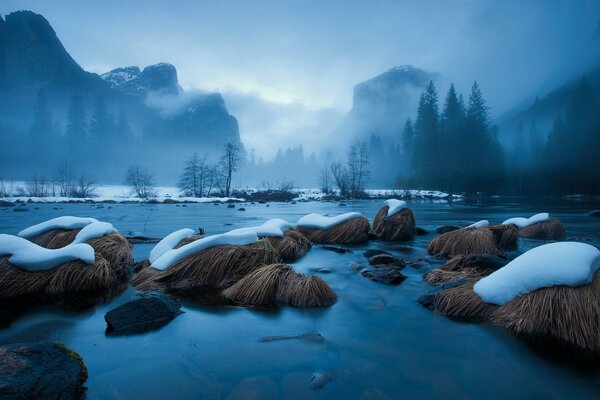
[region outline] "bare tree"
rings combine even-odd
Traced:
[[[72,171],[70,166],[67,162],[59,167],[58,173],[58,177],[59,193],[61,197],[65,197],[69,196],[72,188],[73,180]]]
[[[197,153],[194,153],[186,162],[178,183],[178,187],[185,196],[202,197],[205,193],[207,184],[209,179],[210,169],[209,165],[207,163],[207,156],[200,158]]]
[[[329,169],[327,164],[325,164],[320,174],[320,187],[321,191],[325,194],[331,194],[333,189],[332,184],[331,173]]]
[[[224,192],[225,196],[229,196],[231,189],[231,185],[233,173],[237,172],[240,168],[242,159],[240,153],[240,149],[238,145],[230,143],[227,143],[224,148],[224,151],[221,157],[219,164],[222,181],[224,185]]]
[[[347,173],[350,198],[356,198],[364,194],[365,186],[370,176],[368,168],[369,161],[368,150],[365,142],[355,141],[351,146],[347,156]]]
[[[48,187],[48,183],[45,176],[43,174],[39,176],[36,175],[26,184],[27,188],[26,190],[27,196],[36,197],[47,197],[49,194]]]
[[[129,167],[126,175],[125,184],[129,186],[131,190],[137,197],[146,199],[155,195],[154,178],[150,171],[146,168],[142,168],[138,165],[133,165]]]
[[[87,198],[95,196],[96,184],[95,180],[88,178],[84,175],[80,175],[71,187],[70,194],[72,197],[81,198]]]
[[[219,187],[219,179],[218,166],[216,165],[212,165],[207,168],[206,189],[206,196],[209,197],[211,196],[211,193],[214,188]]]
[[[0,177],[0,197],[8,197],[12,195],[13,191],[13,181],[7,182]]]
[[[357,183],[356,190],[356,194],[363,194],[365,190],[365,186],[370,178],[370,172],[368,168],[369,162],[369,156],[367,147],[365,142],[361,142],[358,149],[358,163],[357,161],[358,169]]]
[[[336,162],[330,165],[331,174],[338,189],[340,193],[340,196],[344,196],[348,195],[348,182],[349,180],[347,172],[343,166],[340,162]]]

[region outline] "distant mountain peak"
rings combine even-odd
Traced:
[[[141,70],[136,66],[122,67],[114,69],[100,76],[114,89],[129,95],[144,96],[150,93],[155,93],[177,95],[183,91],[178,82],[177,71],[173,65],[165,62],[150,65]]]

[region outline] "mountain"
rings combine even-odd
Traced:
[[[101,75],[101,78],[108,83],[110,87],[122,93],[130,95],[144,97],[151,93],[155,93],[169,95],[175,95],[184,92],[178,82],[177,72],[175,67],[168,63],[161,63],[148,66],[142,71],[136,66],[118,68]]]
[[[355,85],[353,92],[353,105],[350,111],[339,127],[337,131],[349,133],[351,137],[366,138],[373,134],[388,138],[394,139],[398,137],[407,118],[415,115],[419,96],[428,83],[432,80],[437,80],[440,75],[407,65],[395,67],[375,77]]]
[[[525,135],[529,130],[533,123],[540,131],[543,136],[547,136],[557,115],[560,115],[564,117],[564,113],[573,98],[577,88],[583,79],[589,84],[594,93],[600,94],[600,65],[586,73],[570,79],[547,93],[540,96],[536,96],[534,100],[516,107],[498,118],[495,122],[499,128],[501,142],[511,150],[513,143],[519,142],[514,140],[519,129],[523,129]]]
[[[115,69],[101,76],[84,70],[66,50],[49,22],[42,16],[31,11],[17,11],[0,18],[0,139],[5,145],[0,151],[0,171],[5,175],[25,180],[35,173],[52,171],[66,160],[74,163],[73,149],[78,149],[79,169],[93,170],[97,179],[121,180],[128,163],[149,163],[164,165],[157,174],[158,178],[172,181],[178,173],[179,162],[194,151],[216,155],[228,141],[241,145],[237,120],[229,113],[221,95],[217,93],[184,93],[179,84],[176,67],[166,62],[148,66],[142,70],[136,66]],[[70,109],[80,114],[82,132],[75,137],[68,130]],[[100,158],[106,165],[97,169]]]

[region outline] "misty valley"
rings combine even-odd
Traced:
[[[141,3],[8,0],[0,6],[0,398],[13,399],[203,399],[596,398],[600,386],[600,167],[600,4],[594,1],[421,3],[411,2],[205,2]]]

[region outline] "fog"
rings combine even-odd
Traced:
[[[545,139],[555,115],[564,111],[563,104],[534,115],[529,110],[535,99],[542,99],[565,84],[575,82],[598,68],[600,49],[600,3],[596,1],[459,1],[407,2],[385,1],[352,2],[340,1],[229,1],[211,2],[181,1],[174,3],[156,0],[124,3],[114,0],[100,2],[4,0],[0,6],[2,16],[20,9],[32,10],[46,18],[73,59],[87,71],[101,74],[118,67],[136,65],[141,67],[162,62],[174,64],[183,92],[179,96],[150,93],[142,101],[166,119],[176,115],[198,97],[216,92],[223,96],[227,112],[237,119],[240,139],[246,156],[252,155],[252,161],[268,163],[281,151],[301,146],[306,159],[314,153],[316,170],[329,159],[343,159],[352,143],[357,139],[369,143],[381,136],[386,154],[401,146],[402,130],[407,116],[415,120],[418,101],[425,84],[404,84],[402,93],[394,95],[396,104],[383,111],[374,106],[358,120],[353,102],[353,87],[400,65],[408,65],[431,74],[438,90],[440,108],[452,82],[466,102],[473,82],[477,81],[487,104],[491,120],[498,128],[497,135],[508,155],[517,147],[514,137],[518,123],[529,125],[535,121]],[[177,166],[193,151],[216,153],[211,147],[197,149],[184,145],[168,149],[168,155],[178,157]],[[391,187],[398,171],[389,171],[389,177],[372,183]],[[66,125],[66,106],[54,112],[58,125]],[[177,172],[161,168],[161,179],[172,181]],[[238,184],[253,184],[266,178],[245,172],[251,181]],[[297,183],[316,186],[317,176]],[[114,107],[114,119],[120,108]]]

